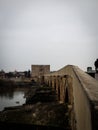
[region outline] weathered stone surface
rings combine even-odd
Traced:
[[[14,123],[28,125],[48,126],[51,126],[56,127],[62,129],[70,130],[70,127],[68,117],[67,105],[62,103],[62,104],[58,102],[56,96],[54,92],[51,88],[45,87],[35,87],[37,88],[33,88],[29,93],[30,102],[28,102],[22,106],[16,107],[10,107],[5,109],[4,111],[0,112],[0,122],[3,123]],[[27,93],[26,97],[28,95]],[[52,94],[52,98],[51,96]],[[34,98],[35,97],[37,98]]]

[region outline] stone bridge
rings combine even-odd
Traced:
[[[58,96],[60,103],[68,103],[68,109],[70,118],[70,122],[72,129],[73,130],[98,130],[98,81],[86,73],[76,66],[70,65],[69,65],[55,72],[44,75],[44,82],[49,86],[55,89],[58,95]]]

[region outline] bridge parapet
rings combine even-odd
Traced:
[[[57,92],[59,99],[61,103],[66,103],[66,101],[69,105],[68,106],[70,111],[70,115],[72,130],[97,130],[98,128],[98,91],[98,81],[86,73],[76,66],[70,65],[68,65],[61,69],[53,73],[52,73],[45,75],[44,80],[45,78],[45,83],[46,83],[50,86],[54,88]]]

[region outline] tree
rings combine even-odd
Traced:
[[[30,70],[23,72],[25,73],[25,77],[30,78],[31,77]]]
[[[95,69],[96,73],[98,73],[98,59],[96,59],[95,63],[94,61]]]

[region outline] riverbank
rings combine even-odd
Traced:
[[[0,79],[0,88],[7,88],[5,87],[9,88],[13,87],[11,88],[16,87],[20,87],[24,86],[22,87],[26,86],[24,87],[28,86],[32,86],[33,84],[33,83],[30,78],[7,78],[3,79]]]

